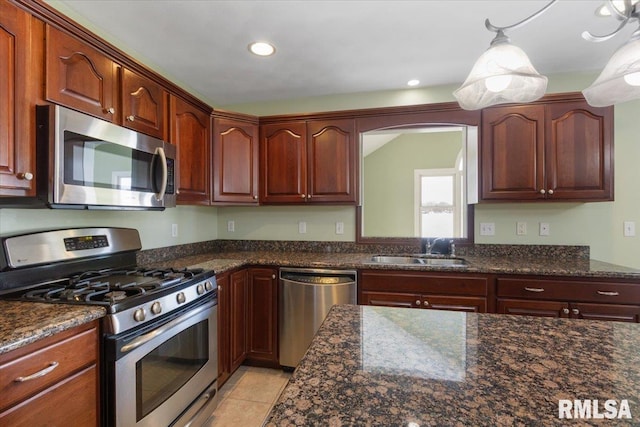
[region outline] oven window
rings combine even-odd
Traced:
[[[208,320],[203,320],[172,337],[153,350],[136,363],[136,389],[137,399],[136,410],[137,422],[143,418],[169,398],[203,367],[208,360],[209,343]]]
[[[90,187],[149,192],[154,191],[152,169],[154,158],[153,154],[134,149],[121,145],[94,139],[71,132],[65,130],[64,135],[65,152],[64,161],[64,180],[66,184]]]

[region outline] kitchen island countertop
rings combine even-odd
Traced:
[[[586,420],[559,419],[559,399],[598,399],[602,415],[605,400],[616,400],[619,410],[627,400],[632,419],[603,420],[604,425],[637,425],[640,413],[640,325],[614,322],[584,321],[380,307],[342,305],[334,306],[268,417],[266,426],[320,425],[449,426],[511,426],[584,425]]]
[[[106,311],[104,307],[64,304],[54,304],[0,300],[0,355],[44,338],[102,317],[106,315]]]

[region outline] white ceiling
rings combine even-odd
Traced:
[[[546,4],[546,0],[431,0],[427,1],[353,0],[214,1],[180,0],[149,1],[139,0],[50,0],[51,4],[135,58],[213,106],[219,106],[317,96],[404,88],[408,79],[419,79],[424,86],[462,83],[480,53],[487,49],[494,34],[484,28],[484,19],[489,18],[494,25],[507,26],[523,19]],[[585,41],[580,35],[585,29],[601,35],[618,27],[615,18],[599,18],[593,13],[603,0],[560,0],[541,16],[521,28],[508,32],[512,42],[524,49],[539,72],[546,75],[567,72],[600,70],[614,51],[628,39],[634,29],[631,25],[612,40],[597,44]],[[249,54],[246,46],[255,39],[273,42],[277,50],[275,57],[262,58]]]

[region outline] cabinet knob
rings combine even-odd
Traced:
[[[256,196],[255,194],[253,197],[254,200],[257,200],[258,198],[257,194]]]
[[[574,308],[573,310],[572,308],[572,312],[574,315],[578,315],[579,314],[579,310]]]
[[[546,194],[546,190],[545,189],[541,189],[540,192],[540,194],[544,194],[542,195]]]
[[[108,109],[107,107],[106,112],[110,114],[115,114],[115,108],[111,107],[109,108]]]
[[[554,193],[553,189],[549,189],[548,192],[549,195],[553,195]]]
[[[567,308],[563,308],[562,312],[564,313],[562,314],[569,314],[569,309]]]
[[[313,195],[307,195],[307,199],[310,199],[312,196]]]
[[[131,122],[133,122],[135,119],[136,118],[132,115],[130,115],[126,117],[127,120]]]
[[[423,302],[423,306],[429,306],[429,302],[426,300],[424,301]]]
[[[415,302],[417,306],[420,306],[421,305],[421,301],[420,300],[416,300],[416,302]]]
[[[223,287],[220,285],[218,285],[218,290],[219,292],[223,290]]]
[[[301,196],[302,199],[305,199],[306,197],[305,193],[304,195],[303,193]]]
[[[21,180],[31,181],[33,179],[34,175],[30,172],[25,172],[23,173],[19,173],[17,174],[17,178]]]

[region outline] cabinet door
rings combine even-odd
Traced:
[[[123,68],[121,88],[123,126],[155,137],[159,139],[166,140],[167,135],[166,128],[167,92],[159,85],[146,78],[126,69]]]
[[[445,310],[469,312],[486,313],[487,311],[487,299],[478,297],[456,297],[441,295],[422,295],[422,307],[428,309]]]
[[[544,317],[563,317],[565,318],[569,316],[569,303],[552,301],[528,300],[502,299],[498,299],[498,313],[506,314],[521,315]]]
[[[277,317],[277,271],[269,268],[251,268],[249,271],[248,314],[248,358],[274,364],[278,364]]]
[[[218,313],[218,388],[227,381],[231,373],[230,331],[230,317],[231,291],[229,286],[230,280],[228,273],[216,277],[218,287],[217,291],[218,305],[217,304]]]
[[[230,372],[234,372],[242,363],[245,359],[247,354],[247,303],[248,277],[246,269],[231,274],[229,287],[231,292],[230,302]]]
[[[590,107],[586,102],[567,102],[547,105],[546,110],[546,170],[547,192],[550,198],[570,200],[613,200],[613,107],[603,108]]]
[[[328,202],[356,202],[355,180],[356,157],[355,124],[354,120],[341,120],[329,122],[307,122],[308,144],[307,148],[308,166],[308,180],[307,201],[319,203]]]
[[[38,54],[41,50],[42,24],[26,12],[3,0],[0,4],[0,77],[0,140],[0,196],[34,196],[36,179],[35,138],[35,106],[38,90],[42,81],[42,61]]]
[[[503,107],[486,109],[482,113],[481,170],[481,199],[486,200],[523,200],[545,198],[540,190],[544,190],[544,106],[538,105],[525,106]]]
[[[213,160],[214,164],[213,171],[214,176],[213,185],[213,200],[217,202],[258,204],[258,126],[255,124],[220,118],[215,118],[213,124]]]
[[[417,294],[384,292],[375,292],[363,291],[360,295],[360,299],[359,304],[363,305],[382,306],[391,307],[414,308],[419,307],[421,303],[421,296]]]
[[[179,182],[177,199],[179,203],[208,205],[210,201],[210,124],[209,114],[195,107],[178,97],[171,96],[170,102],[171,128],[171,143],[176,145],[177,150],[178,172]]]
[[[116,117],[120,114],[117,104],[117,79],[118,65],[104,55],[77,39],[59,30],[48,25],[46,29],[46,96],[47,100],[96,116],[109,121],[116,121]]]
[[[574,318],[596,320],[605,320],[612,321],[633,322],[637,323],[640,322],[640,306],[628,305],[602,304],[576,303],[570,303],[571,317]]]
[[[260,184],[261,188],[260,201],[266,203],[301,203],[305,201],[307,196],[306,178],[307,174],[306,137],[306,122],[290,122],[288,123],[268,124],[261,127],[261,140],[260,151],[262,180]]]

